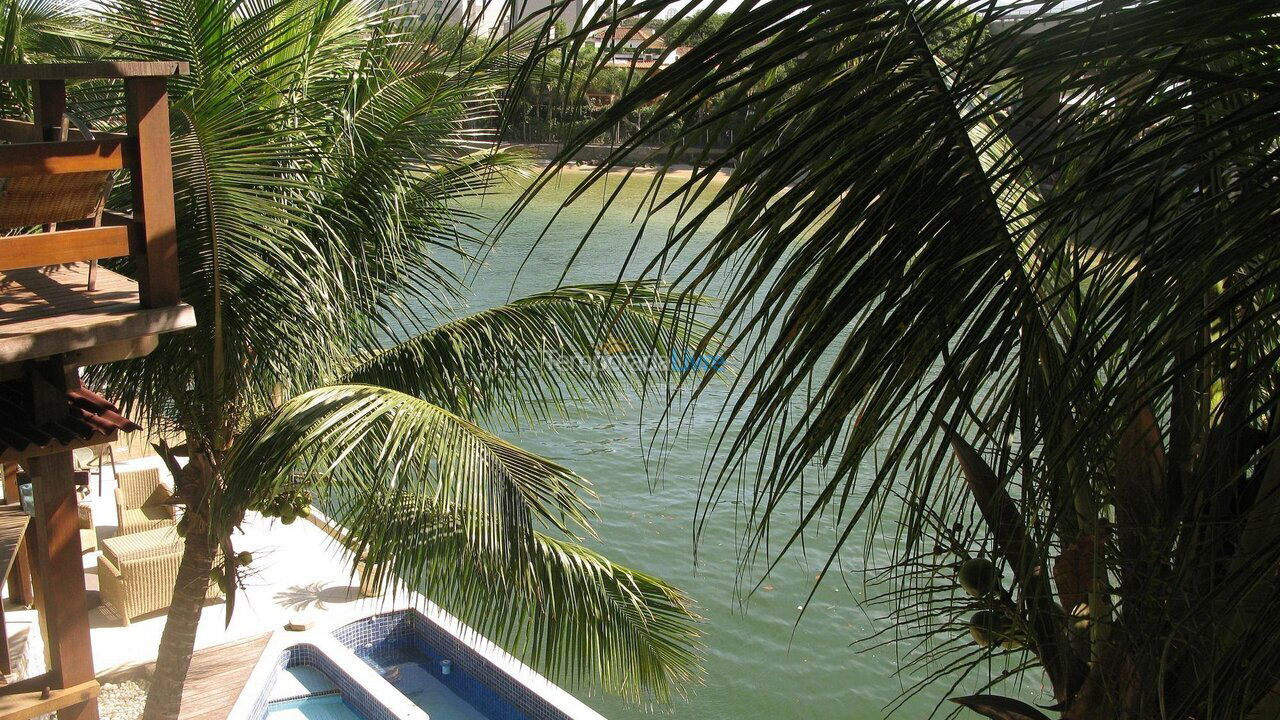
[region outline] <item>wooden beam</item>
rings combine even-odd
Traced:
[[[131,175],[135,224],[132,236],[133,254],[138,265],[138,279],[140,299],[143,306],[151,308],[174,305],[180,302],[180,296],[173,189],[167,85],[165,77],[131,77],[125,80],[125,99],[128,134],[137,141],[137,152],[127,162]]]
[[[23,64],[0,64],[0,80],[91,79],[180,76],[189,74],[189,64],[184,61],[110,61],[106,62]]]
[[[46,672],[9,683],[0,686],[0,696],[12,695],[43,690],[46,687],[50,687],[57,682],[51,672]]]
[[[5,675],[13,674],[11,652],[8,641],[8,637],[7,626],[5,620],[3,606],[0,604],[0,671]]]
[[[119,226],[98,227],[56,231],[6,237],[0,243],[0,271],[68,264],[77,262],[125,256],[129,254],[129,238],[127,228]]]
[[[67,688],[29,691],[21,693],[0,695],[0,720],[28,720],[57,711],[62,719],[63,713],[76,707],[92,704],[96,709],[96,700],[100,690],[99,683],[94,679]]]
[[[37,604],[43,628],[50,671],[58,689],[74,689],[94,680],[95,676],[91,649],[87,600],[81,554],[78,514],[72,455],[70,450],[55,454],[27,459],[24,463],[32,479],[35,503],[36,546],[34,553]],[[58,708],[59,720],[98,720],[96,691]]]
[[[98,318],[89,318],[76,324],[51,322],[48,328],[19,335],[0,335],[0,364],[10,363],[91,349],[98,346],[158,334],[188,329],[197,326],[194,310],[188,305],[179,304],[167,307],[149,309],[138,307],[114,310]]]
[[[62,360],[69,367],[86,367],[145,356],[151,353],[158,346],[159,338],[154,334],[141,337],[106,343],[82,350],[65,353]]]
[[[10,119],[0,119],[0,140],[11,143],[23,143],[40,142],[43,138],[34,123]]]
[[[62,361],[67,368],[80,368],[141,357],[153,352],[158,345],[159,338],[155,334],[104,343],[82,349],[62,353]],[[26,375],[23,363],[0,364],[0,382],[24,378]]]
[[[129,139],[108,138],[99,140],[80,140],[60,142],[41,142],[0,145],[0,165],[5,177],[29,176],[116,170],[125,167],[130,143]]]
[[[13,565],[7,575],[9,599],[17,605],[30,606],[33,601],[28,546],[24,543],[19,545]],[[4,474],[3,487],[5,504],[20,507],[20,495],[18,487],[18,463],[14,461],[6,461],[3,467]]]

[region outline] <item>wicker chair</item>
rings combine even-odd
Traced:
[[[114,476],[117,472],[113,446],[109,443],[102,444],[73,450],[73,457],[76,470],[92,473],[96,472],[98,476],[98,494],[102,494],[104,464],[110,464]]]
[[[11,177],[0,177],[0,231],[18,231],[35,226],[42,226],[49,231],[55,229],[58,223],[89,220],[93,226],[100,226],[105,202],[113,184],[114,172],[110,171],[87,172]],[[86,125],[67,115],[63,121],[62,137],[67,137],[69,123],[74,122],[82,139],[93,139],[94,135]],[[95,290],[97,261],[90,261],[87,290]]]
[[[161,482],[159,469],[147,469],[121,472],[117,476],[118,486],[114,493],[118,520],[117,536],[142,532],[176,524],[176,508],[169,503],[173,493]]]
[[[98,577],[100,592],[103,603],[110,606],[123,625],[128,626],[133,618],[169,607],[184,548],[184,541],[177,533],[175,527],[168,526],[147,531],[105,539],[101,542],[102,550],[98,557]],[[215,600],[224,596],[216,584],[210,582],[206,594],[206,600]]]
[[[91,505],[81,503],[77,506],[80,532],[80,537],[81,553],[83,553],[97,550],[98,544],[96,529]]]

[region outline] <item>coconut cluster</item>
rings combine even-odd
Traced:
[[[290,524],[300,517],[310,517],[311,511],[312,494],[308,491],[303,489],[288,489],[263,502],[257,502],[250,505],[249,509],[270,517],[279,517],[284,525]]]
[[[975,643],[982,648],[997,644],[1007,649],[1015,649],[1023,645],[1022,634],[1018,624],[1006,613],[984,608],[974,613],[968,624],[970,633]],[[1003,589],[1000,580],[1000,574],[994,563],[985,558],[972,558],[964,561],[958,567],[956,577],[957,584],[970,596],[979,600],[986,600],[996,595]]]
[[[211,582],[215,583],[224,594],[228,593],[232,573],[232,569],[225,564],[213,567],[210,571],[209,576]],[[253,560],[253,556],[251,552],[247,551],[241,551],[234,556],[235,565],[242,567],[250,565]]]

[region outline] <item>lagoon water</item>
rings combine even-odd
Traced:
[[[597,494],[599,549],[613,560],[665,578],[693,596],[706,620],[706,683],[693,689],[690,698],[656,715],[693,720],[739,720],[743,718],[879,720],[911,678],[894,677],[898,659],[893,647],[867,651],[849,646],[885,627],[883,612],[858,606],[863,592],[857,576],[827,577],[801,617],[801,610],[827,557],[823,552],[791,552],[748,597],[741,590],[737,542],[740,529],[732,502],[716,508],[694,548],[695,514],[704,459],[720,407],[714,389],[686,419],[683,436],[652,451],[655,408],[637,403],[610,414],[594,408],[551,426],[524,428],[503,433],[522,446],[566,464],[593,483]],[[595,219],[603,196],[617,187],[597,188],[549,223],[582,173],[566,172],[505,232],[476,275],[468,311],[557,285],[570,256]],[[631,221],[649,181],[633,179],[608,215],[593,231],[566,282],[601,282],[617,279],[631,242],[642,231],[644,241],[631,270],[620,275],[632,278],[666,235],[673,213],[663,213],[645,227]],[[655,715],[611,698],[578,694],[611,720],[641,720]],[[937,687],[909,701],[893,717],[925,718],[933,711],[944,689]],[[493,218],[508,208],[515,194],[506,191],[466,205]],[[862,563],[862,538],[855,535],[846,565],[856,568]],[[821,546],[821,531],[812,539]]]

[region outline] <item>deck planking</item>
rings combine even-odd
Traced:
[[[137,283],[122,275],[100,267],[97,272],[97,283],[93,292],[87,289],[88,263],[74,263],[55,267],[12,270],[0,273],[0,365],[83,350],[113,343],[122,343],[195,326],[194,310],[186,304],[155,308],[142,307]]]
[[[179,720],[226,720],[233,706],[246,684],[253,669],[264,650],[271,635],[267,633],[260,635],[203,649],[194,653],[184,688]]]

